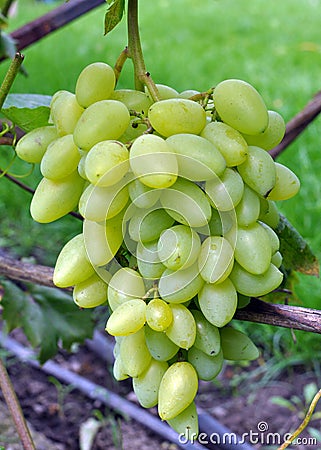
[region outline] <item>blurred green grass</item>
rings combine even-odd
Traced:
[[[226,78],[241,78],[253,84],[263,96],[269,109],[278,110],[288,122],[302,108],[321,87],[320,69],[321,49],[320,20],[321,2],[317,0],[308,0],[303,4],[298,0],[271,1],[267,3],[262,0],[204,0],[197,2],[190,0],[160,0],[156,2],[140,0],[141,35],[147,67],[156,82],[168,84],[180,91],[189,88],[205,90]],[[52,94],[59,89],[74,90],[76,79],[83,67],[92,62],[100,60],[113,64],[126,43],[126,25],[125,21],[107,36],[103,37],[103,23],[106,6],[103,5],[43,39],[25,50],[25,67],[29,75],[26,79],[21,74],[15,81],[12,92]],[[33,222],[29,215],[28,206],[31,196],[5,180],[0,181],[0,200],[1,222],[0,245],[4,245],[21,255],[36,255],[43,262],[53,264],[62,244],[80,229],[80,223],[69,217],[52,224],[40,225]],[[279,205],[281,210],[310,244],[317,256],[321,258],[321,234],[319,228],[321,210],[320,181],[321,166],[320,149],[320,117],[281,155],[280,160],[297,173],[302,184],[299,196]],[[57,6],[62,2],[46,4],[32,0],[19,1],[17,15],[11,19],[9,31]],[[320,281],[311,277],[301,276],[301,283],[297,293],[305,304],[314,307],[320,307]],[[128,61],[120,80],[119,87],[133,87],[132,70]],[[1,149],[0,162],[2,166],[8,161],[8,150]],[[38,171],[25,182],[33,185],[39,176]],[[7,61],[0,66],[1,80],[8,66]],[[27,171],[27,166],[18,170]]]

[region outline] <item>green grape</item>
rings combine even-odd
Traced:
[[[132,110],[142,114],[146,115],[150,106],[151,106],[152,102],[146,93],[140,91],[128,89],[120,89],[114,91],[111,95],[111,99],[120,101],[126,105],[129,110]]]
[[[163,190],[159,201],[169,214],[178,222],[191,227],[201,227],[205,225],[209,222],[211,215],[211,207],[209,201],[201,188],[192,182],[181,178],[179,178],[174,185],[167,189]]]
[[[203,241],[198,259],[198,266],[201,277],[208,283],[221,283],[228,277],[232,269],[234,261],[234,252],[232,247],[228,240],[224,237],[218,236],[209,236]]]
[[[149,302],[146,308],[146,320],[149,327],[156,331],[164,331],[171,324],[173,317],[172,311],[169,305],[164,301],[158,298],[155,298]]]
[[[102,141],[94,145],[87,154],[85,165],[85,171],[87,179],[94,185],[105,187],[113,185],[117,183],[125,176],[129,169],[129,153],[126,147],[121,142],[108,140],[110,141]]]
[[[181,304],[169,304],[172,311],[173,318],[171,323],[165,332],[168,338],[178,346],[182,348],[187,350],[194,344],[196,336],[196,326],[194,318],[192,314],[187,307]]]
[[[110,98],[115,86],[116,79],[114,71],[112,67],[102,62],[95,62],[85,67],[79,75],[76,83],[75,92],[78,103],[85,108],[98,101]]]
[[[271,263],[272,251],[270,239],[268,234],[263,227],[259,223],[255,223],[250,226],[245,228],[238,228],[237,239],[234,251],[234,255],[235,259],[244,269],[253,274],[262,274],[267,271]]]
[[[190,98],[200,94],[200,91],[192,89],[187,89],[189,90],[185,90],[179,93],[179,97],[181,98],[190,99]]]
[[[199,379],[206,381],[213,380],[220,372],[222,368],[223,364],[223,354],[221,350],[217,355],[210,356],[202,351],[193,346],[188,351],[188,362],[192,364],[196,371]]]
[[[260,211],[260,198],[257,193],[245,184],[242,198],[238,205],[237,205],[235,209],[236,217],[237,224],[242,227],[246,227],[256,222],[259,217]]]
[[[186,133],[184,134],[175,134],[166,139],[166,141],[169,146],[176,155],[178,164],[178,172],[179,176],[195,181],[200,181],[209,180],[216,176],[220,176],[224,172],[226,165],[224,158],[214,145],[210,142],[202,137],[195,135]]]
[[[108,140],[117,140],[126,130],[130,122],[130,116],[127,107],[121,102],[114,100],[101,100],[91,105],[83,112],[76,125],[74,131],[74,140],[76,145],[81,149],[87,151],[96,144],[101,141]]]
[[[78,149],[74,143],[73,136],[71,134],[60,137],[49,144],[40,164],[40,169],[43,176],[49,179],[58,180],[69,175],[77,169],[81,156]]]
[[[216,110],[223,122],[229,125],[242,133],[256,135],[264,132],[268,125],[268,112],[262,97],[254,87],[245,81],[236,79],[229,79],[221,82],[214,88],[213,99]]]
[[[136,332],[143,327],[146,321],[146,304],[144,300],[137,298],[139,299],[133,299],[121,304],[115,311],[113,311],[107,321],[105,329],[108,333],[114,336],[126,336],[132,334]]]
[[[213,236],[222,236],[229,232],[235,224],[236,218],[234,210],[226,211],[219,211],[212,208],[211,217],[209,221],[205,226],[201,227],[196,227],[193,229],[200,234],[206,236],[212,235]]]
[[[207,124],[201,133],[201,136],[205,138],[212,143],[213,143],[223,156],[228,167],[234,167],[246,161],[248,145],[242,135],[237,130],[222,122],[215,121]]]
[[[238,166],[238,170],[245,183],[256,192],[265,198],[273,188],[276,181],[276,171],[275,164],[269,153],[259,147],[249,146],[248,149],[248,157],[245,162]]]
[[[243,294],[238,294],[238,301],[237,308],[243,308],[247,306],[250,302],[250,297],[242,295]]]
[[[194,400],[190,405],[174,418],[167,421],[171,428],[173,428],[179,435],[181,440],[182,436],[187,441],[195,442],[199,432],[198,420],[198,416],[196,406]]]
[[[195,310],[191,310],[196,324],[196,336],[195,341],[193,347],[197,348],[209,356],[213,356],[218,354],[220,350],[220,336],[218,328],[211,323],[206,319],[201,311]]]
[[[273,188],[269,193],[267,199],[275,201],[286,200],[293,197],[297,194],[300,188],[300,182],[297,176],[287,167],[279,163],[275,163],[276,175],[276,182]]]
[[[67,242],[61,250],[56,261],[53,277],[54,284],[58,287],[64,288],[73,286],[89,278],[94,272],[94,268],[88,258],[85,245],[84,237],[82,233],[80,233]]]
[[[226,168],[226,169],[220,178],[216,177],[210,180],[205,183],[205,191],[209,198],[212,204],[217,210],[222,211],[228,211],[234,209],[242,199],[243,192],[244,188],[244,184],[242,178],[236,170],[230,168]]]
[[[120,213],[126,205],[129,198],[128,189],[123,180],[112,186],[104,187],[95,186],[91,184],[86,187],[81,196],[79,202],[79,213],[86,219],[99,222],[110,219]]]
[[[117,356],[115,359],[113,366],[113,373],[114,377],[117,381],[121,381],[129,378],[129,375],[126,374],[124,366],[120,356]]]
[[[153,128],[161,135],[167,137],[176,134],[182,133],[199,134],[206,125],[206,113],[202,106],[198,103],[187,99],[177,98],[172,98],[170,99],[162,100],[155,103],[149,108],[148,117]]]
[[[161,262],[168,268],[172,270],[184,269],[191,266],[197,260],[201,245],[201,240],[197,233],[192,229],[184,225],[177,225],[163,231],[160,236],[158,242],[158,255]]]
[[[84,109],[78,103],[74,94],[68,91],[60,90],[53,95],[50,107],[50,118],[55,126],[59,136],[69,135],[73,133],[77,123],[84,111]]]
[[[160,296],[166,301],[173,303],[184,303],[195,296],[203,286],[204,282],[199,273],[197,264],[196,263],[188,268],[177,270],[166,269],[160,277],[158,287]]]
[[[118,270],[113,276],[110,281],[108,285],[108,299],[109,305],[112,311],[115,311],[121,304],[126,302],[132,299],[138,298],[142,298],[145,294],[146,291],[143,279],[139,273],[132,269],[128,267],[123,267]]]
[[[161,84],[156,84],[157,89],[159,94],[159,96],[162,100],[174,98],[177,98],[179,95],[178,91],[171,87],[167,85]],[[148,96],[149,94],[147,87],[145,87],[145,89]]]
[[[144,330],[144,328],[142,328],[135,333],[125,336],[122,340],[120,344],[120,356],[122,360],[125,373],[132,377],[137,377],[141,375],[147,369],[151,362],[152,357],[146,345]]]
[[[269,121],[268,125],[264,132],[258,135],[253,136],[249,135],[243,135],[245,139],[249,145],[254,145],[262,148],[266,150],[271,150],[282,141],[286,130],[285,123],[283,118],[280,114],[275,111],[268,110]]]
[[[154,188],[166,188],[174,184],[177,178],[178,168],[176,155],[172,151],[164,139],[155,135],[150,134],[146,135],[143,135],[137,138],[132,145],[130,151],[130,165],[131,169],[140,182],[149,187]]]
[[[146,132],[148,128],[146,123],[141,123],[136,118],[132,119],[131,119],[130,123],[125,131],[118,139],[118,140],[127,145],[131,144],[135,139],[144,134],[146,134]]]
[[[230,277],[237,291],[241,294],[251,297],[259,297],[267,294],[271,292],[278,287],[282,283],[283,275],[272,263],[266,272],[262,274],[256,275],[250,273],[243,268],[237,263],[235,263],[232,271]]]
[[[271,227],[272,229],[276,228],[280,220],[280,216],[276,205],[274,201],[270,200],[262,199],[261,202],[261,207],[260,211],[259,220],[265,223]],[[263,207],[263,204],[267,205],[265,206],[267,207]]]
[[[152,359],[150,364],[146,370],[142,374],[137,377],[133,378],[133,389],[141,406],[145,408],[150,408],[157,405],[158,401],[158,397],[159,387],[162,379],[168,367],[168,363],[164,361],[160,361]]]
[[[141,242],[150,242],[158,239],[162,231],[173,225],[174,219],[163,209],[151,209],[147,210],[139,209],[134,214],[129,221],[128,230],[130,236],[134,241]]]
[[[158,403],[158,411],[159,415],[162,420],[169,420],[174,418],[188,407],[193,401],[196,395],[198,387],[198,379],[196,371],[189,362],[177,362],[169,366],[162,379],[159,388]]]
[[[87,154],[88,153],[81,150],[77,150],[79,151],[80,159],[78,165],[78,172],[81,177],[85,180],[88,181],[85,170],[85,165]]]
[[[280,268],[282,264],[283,260],[282,254],[278,251],[272,255],[271,262],[275,267]]]
[[[199,306],[206,319],[213,325],[217,327],[222,327],[231,321],[237,308],[237,293],[232,281],[228,278],[219,284],[205,284],[198,296]]]
[[[50,143],[55,140],[58,136],[56,128],[52,126],[43,126],[35,129],[26,134],[20,139],[18,141],[15,150],[19,158],[27,162],[32,163],[40,163],[42,158],[46,151]]]
[[[154,330],[148,326],[145,326],[145,334],[146,344],[153,358],[160,361],[167,361],[174,357],[177,353],[179,349],[179,346],[175,344],[172,340],[170,340],[164,332],[160,332]]]
[[[52,222],[62,217],[72,211],[77,205],[83,190],[84,184],[84,180],[79,176],[77,171],[76,171],[64,178],[56,181],[43,178],[38,185],[31,201],[30,210],[31,215],[34,220],[41,223],[47,223]]]
[[[247,361],[256,359],[259,357],[259,353],[258,349],[248,336],[240,331],[229,326],[223,328],[220,330],[221,336],[221,340],[222,348],[224,359],[236,361],[247,360]]]
[[[92,308],[101,305],[107,301],[107,285],[96,272],[87,279],[75,285],[73,292],[73,298],[75,303],[81,308]]]
[[[159,189],[154,189],[147,186],[142,183],[137,179],[135,179],[128,184],[128,188],[129,196],[132,202],[136,207],[146,209],[150,208],[156,204],[160,197],[162,191]]]
[[[154,241],[150,242],[144,242],[146,243],[138,242],[137,245],[136,253],[138,270],[145,279],[150,279],[154,280],[160,278],[166,267],[160,262],[157,249],[158,249],[158,241]]]
[[[271,249],[272,255],[280,249],[280,241],[278,236],[276,233],[270,226],[263,222],[259,222],[259,224],[263,227],[266,232],[268,236],[270,241]]]

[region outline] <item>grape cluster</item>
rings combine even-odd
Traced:
[[[282,282],[280,243],[275,231],[279,218],[275,201],[288,199],[297,193],[300,182],[292,171],[273,160],[268,151],[282,140],[285,130],[284,120],[276,111],[268,111],[260,94],[248,83],[235,79],[225,80],[207,93],[192,91],[178,92],[168,86],[157,85],[161,100],[154,103],[148,92],[115,88],[115,76],[112,68],[103,62],[86,66],[77,79],[75,93],[60,91],[53,96],[50,107],[50,125],[30,131],[17,143],[16,150],[19,157],[31,163],[39,163],[42,177],[31,202],[31,215],[38,223],[52,222],[77,208],[83,219],[83,231],[68,242],[59,253],[54,273],[54,283],[59,287],[73,286],[73,299],[79,307],[86,308],[108,303],[110,311],[105,330],[116,338],[114,372],[117,381],[132,377],[134,390],[141,405],[148,408],[158,405],[159,416],[178,431],[198,434],[197,414],[194,401],[199,380],[212,380],[219,374],[224,360],[250,360],[258,357],[258,350],[249,338],[229,325],[237,308],[246,305],[251,297],[263,296],[278,288]]]

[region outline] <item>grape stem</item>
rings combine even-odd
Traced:
[[[116,79],[116,86],[120,76],[121,72],[125,63],[129,56],[128,51],[128,47],[126,46],[124,50],[120,53],[119,57],[118,57],[114,66],[114,71]]]
[[[8,94],[15,79],[15,78],[19,71],[21,65],[23,61],[24,57],[20,52],[17,52],[9,67],[4,79],[1,85],[0,90],[0,110],[2,109],[3,105]]]

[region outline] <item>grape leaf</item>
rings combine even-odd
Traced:
[[[123,16],[125,8],[125,0],[111,0],[113,1],[108,1],[108,7],[105,16],[105,22],[104,33],[105,35],[115,28],[117,25],[121,20]]]
[[[1,112],[12,122],[26,132],[30,131],[33,129],[43,126],[48,125],[50,110],[49,106],[52,96],[35,94],[9,94],[7,97]]]
[[[21,327],[25,333],[27,338],[33,347],[39,347],[39,353],[38,357],[41,364],[56,354],[60,342],[65,350],[70,350],[71,346],[74,342],[81,343],[86,339],[92,337],[94,326],[91,310],[81,310],[77,307],[68,293],[58,289],[40,286],[28,285],[28,291],[23,291],[16,285],[10,281],[4,281],[1,283],[4,288],[4,295],[1,301],[3,311],[2,315],[8,332],[12,331],[15,328]]]

